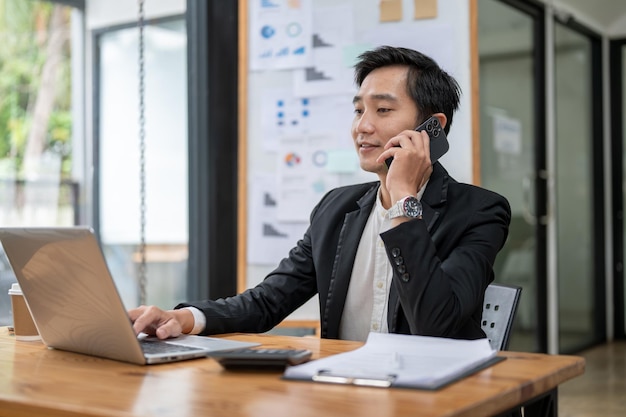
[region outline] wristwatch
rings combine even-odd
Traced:
[[[414,196],[408,196],[401,199],[394,204],[388,211],[389,217],[391,219],[399,217],[406,217],[420,219],[422,218],[422,205],[420,201]]]

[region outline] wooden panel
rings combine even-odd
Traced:
[[[479,186],[481,182],[480,169],[481,162],[480,159],[480,95],[479,58],[478,35],[478,0],[469,0],[470,14],[470,54],[471,76],[471,103],[472,137],[472,183]]]
[[[238,70],[238,176],[237,247],[237,291],[241,292],[246,289],[247,265],[247,255],[246,251],[247,243],[247,161],[248,150],[247,143],[247,122],[248,118],[247,105],[248,51],[247,47],[248,31],[248,2],[244,0],[239,0],[238,7],[238,31],[239,35],[238,46],[239,63]]]

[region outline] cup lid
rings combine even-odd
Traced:
[[[11,287],[8,292],[9,295],[22,295],[22,293],[19,283],[13,283]]]

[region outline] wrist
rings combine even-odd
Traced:
[[[195,322],[193,313],[187,308],[180,309],[174,310],[172,312],[176,321],[178,321],[181,327],[181,331],[183,334],[187,334],[191,333],[194,327]]]

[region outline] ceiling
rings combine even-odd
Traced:
[[[564,18],[572,17],[578,22],[600,34],[612,38],[619,38],[626,37],[626,0],[538,0],[545,4],[554,6],[555,13]],[[526,17],[518,13],[512,13],[512,8],[504,2],[494,1],[484,2],[478,1],[479,13],[485,14],[485,18],[481,20],[481,26],[479,30],[487,33],[492,32],[499,33],[529,24]]]
[[[626,0],[542,0],[548,4],[553,3],[558,11],[561,4],[563,9],[571,9],[562,11],[572,11],[575,19],[584,23],[589,19],[599,27],[612,32],[621,30],[621,33],[626,33],[626,28],[622,27],[626,24]],[[615,26],[622,26],[621,29]]]

